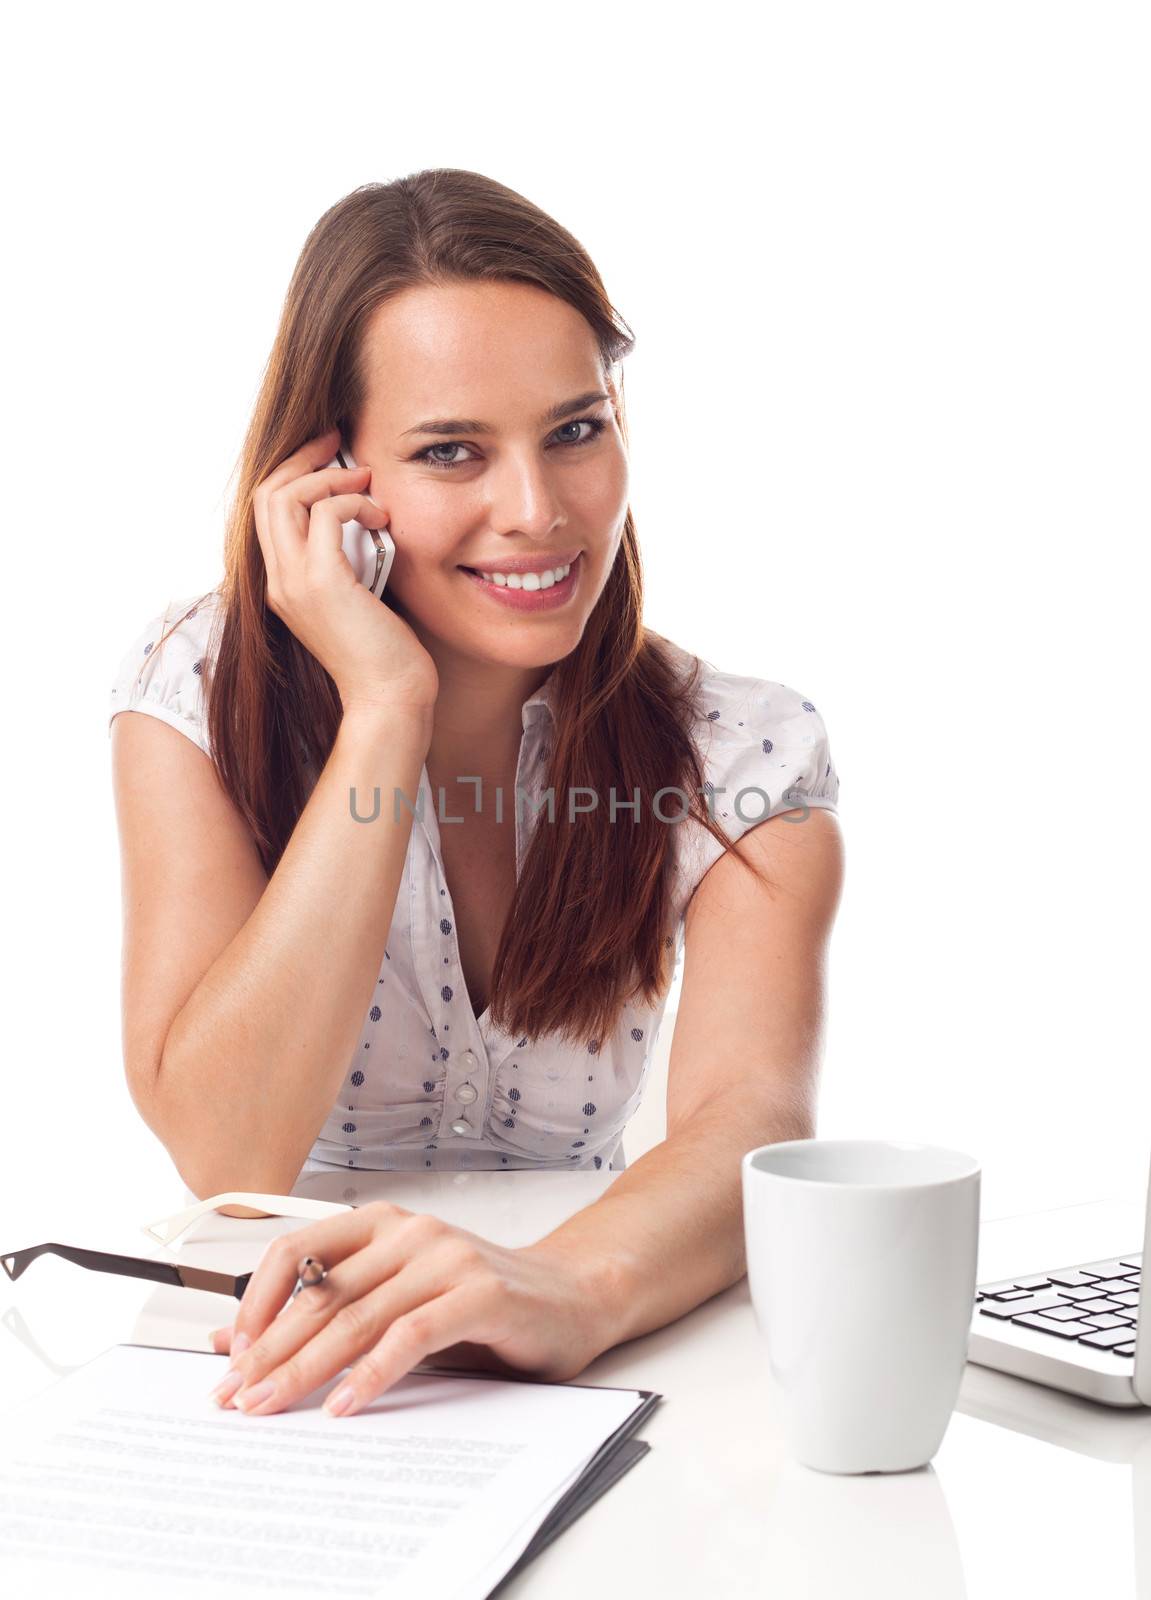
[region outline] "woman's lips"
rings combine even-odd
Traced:
[[[481,593],[513,609],[524,611],[550,610],[565,605],[576,591],[582,571],[582,553],[573,561],[567,577],[546,589],[531,590],[496,584],[482,578],[476,570],[465,567],[460,568]]]

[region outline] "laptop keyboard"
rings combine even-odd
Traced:
[[[1134,1357],[1142,1257],[1140,1253],[1122,1257],[976,1287],[976,1302],[981,1314],[1041,1331],[1061,1340],[1078,1342],[1129,1359]]]

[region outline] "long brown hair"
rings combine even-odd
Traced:
[[[247,821],[268,874],[274,872],[335,739],[343,708],[332,678],[265,603],[266,571],[254,519],[253,492],[300,444],[337,426],[348,439],[367,396],[362,358],[368,323],[379,306],[407,288],[466,280],[519,282],[543,288],[577,309],[593,331],[606,372],[634,348],[634,337],[611,303],[592,260],[570,232],[518,193],[481,173],[441,167],[358,187],[326,211],[308,234],[293,275],[238,464],[237,486],[228,516],[218,652],[203,664],[209,740],[222,785]],[[500,1031],[530,1038],[553,1032],[574,1042],[609,1036],[630,1000],[655,1005],[670,983],[674,958],[673,895],[677,829],[693,817],[726,847],[732,844],[701,798],[705,778],[694,736],[698,663],[686,677],[663,637],[642,624],[643,566],[630,507],[613,568],[577,647],[555,668],[555,734],[548,737],[546,788],[556,792],[555,824],[535,826],[492,971],[491,1019]],[[614,787],[621,801],[641,797],[638,820],[611,825],[602,799]],[[566,795],[581,785],[602,798],[594,810],[568,818]],[[621,370],[615,419],[627,444]]]

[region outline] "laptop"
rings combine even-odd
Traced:
[[[1151,1182],[1149,1178],[1143,1238],[1134,1249],[1103,1258],[1057,1264],[996,1281],[977,1284],[968,1351],[971,1362],[1113,1406],[1126,1407],[1151,1406],[1151,1337],[1140,1338],[1140,1324],[1151,1321],[1151,1308],[1141,1317],[1143,1256],[1151,1220]]]

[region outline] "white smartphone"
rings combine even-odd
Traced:
[[[377,598],[382,600],[395,555],[395,545],[387,526],[380,530],[366,528],[355,519],[342,524],[344,553],[357,576]],[[353,468],[357,465],[345,443],[342,441],[335,457],[327,464],[329,468]]]

